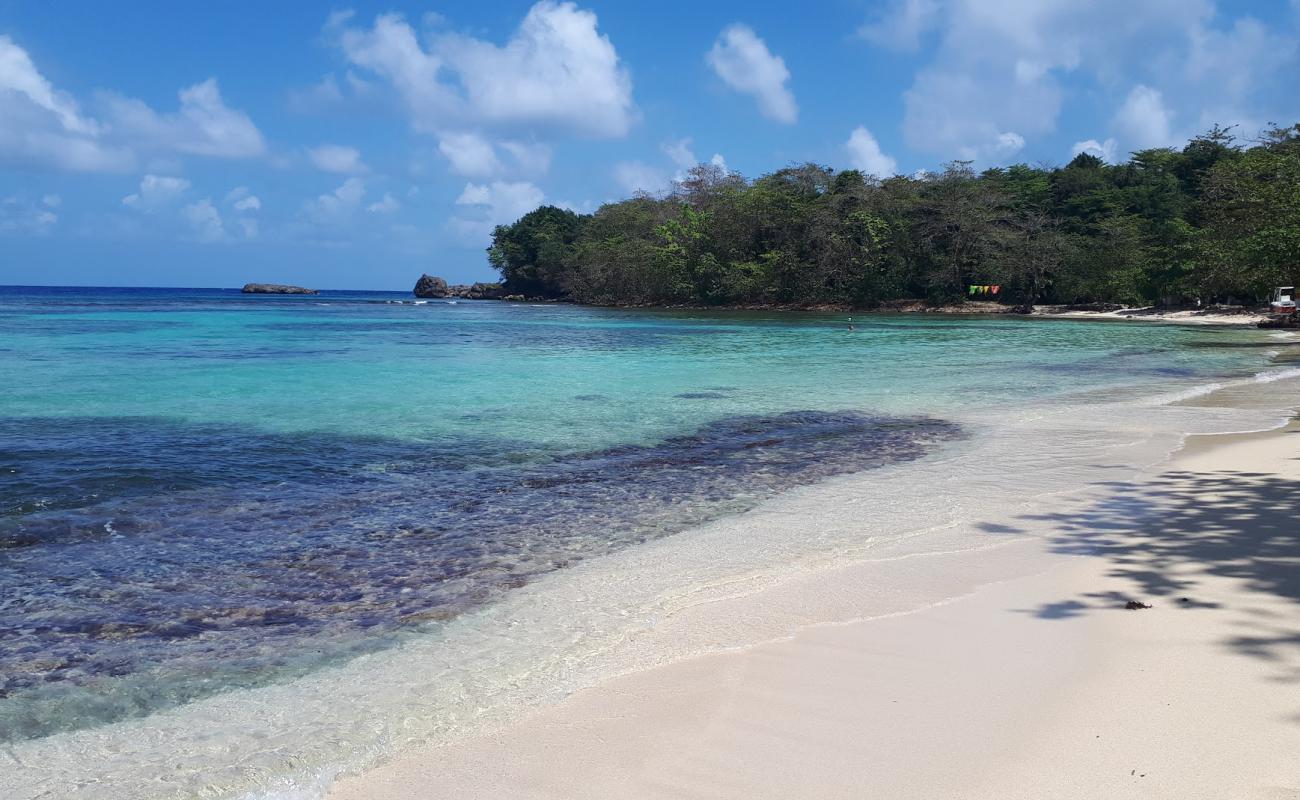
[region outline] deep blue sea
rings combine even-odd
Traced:
[[[405,293],[327,291],[315,296],[242,295],[236,290],[0,287],[0,749],[21,744],[30,754],[80,731],[106,736],[209,698],[282,685],[419,639],[550,574],[752,508],[795,487],[929,459],[989,435],[988,421],[1088,396],[1101,403],[1243,379],[1271,368],[1281,345],[1253,330],[933,315],[856,315],[851,331],[843,314],[639,311],[484,301],[417,301]],[[214,783],[198,772],[155,796],[183,796]]]

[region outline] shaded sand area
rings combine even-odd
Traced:
[[[803,627],[791,637],[684,660],[610,680],[496,730],[443,747],[413,751],[371,772],[338,782],[329,795],[334,800],[402,798],[1163,798],[1300,798],[1300,426],[1267,433],[1193,438],[1173,460],[1145,479],[1102,486],[1090,499],[984,526],[990,537],[1006,537],[1005,547],[827,569],[746,597],[711,604],[697,613],[730,616],[738,628],[774,612],[837,620],[833,598],[868,591],[884,567],[924,599],[927,583],[941,574],[948,597],[916,611]],[[675,625],[689,626],[690,609],[661,626],[669,638]],[[1130,599],[1151,607],[1127,610]]]

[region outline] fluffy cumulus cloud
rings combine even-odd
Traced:
[[[897,162],[883,152],[878,142],[869,130],[862,126],[858,126],[852,132],[845,146],[852,167],[868,174],[880,177],[889,177],[897,174]]]
[[[143,212],[156,212],[171,207],[191,186],[189,181],[181,177],[146,174],[141,180],[137,191],[123,197],[121,203],[126,206]]]
[[[458,174],[471,177],[483,177],[492,175],[501,171],[502,165],[498,159],[493,144],[484,137],[474,133],[453,133],[442,136],[437,147],[440,152],[448,161],[452,170]]]
[[[262,209],[261,200],[246,187],[241,186],[233,189],[225,196],[225,203],[234,211],[233,224],[246,240],[256,238],[259,234],[259,222],[255,215]]]
[[[390,214],[394,213],[401,209],[402,205],[391,193],[385,192],[382,198],[378,201],[369,205],[367,209],[370,213]]]
[[[916,50],[920,46],[922,35],[936,27],[942,7],[939,0],[896,0],[893,4],[871,21],[859,28],[858,33],[861,37],[879,46],[902,51]]]
[[[324,226],[338,225],[347,221],[360,207],[366,191],[364,179],[352,176],[331,192],[320,195],[307,203],[304,207],[304,215],[312,223]]]
[[[222,98],[216,78],[212,78],[179,91],[180,106],[176,112],[158,113],[141,101],[107,93],[104,98],[114,130],[142,146],[186,154],[223,158],[246,158],[265,154],[266,146],[261,133],[244,112],[229,108]]]
[[[308,149],[307,153],[311,163],[318,169],[325,172],[345,174],[363,174],[369,171],[358,150],[352,147],[334,144],[324,144]]]
[[[326,26],[352,67],[382,79],[399,97],[416,129],[437,137],[439,150],[455,173],[480,179],[505,173],[539,175],[549,167],[551,149],[544,141],[567,135],[613,139],[626,135],[636,119],[630,77],[608,37],[599,32],[597,15],[570,2],[543,0],[532,7],[511,37],[503,45],[457,33],[437,33],[423,40],[403,17],[393,14],[380,15],[370,26],[355,26],[350,15],[334,15]]]
[[[1103,0],[1088,5],[1066,0],[1008,0],[996,4],[973,0],[896,0],[860,31],[875,45],[912,50],[933,37],[935,48],[905,94],[904,134],[910,147],[925,153],[987,162],[1012,159],[1029,139],[1055,131],[1064,105],[1086,96],[1112,99],[1112,129],[1104,133],[1125,150],[1180,141],[1214,123],[1252,123],[1252,95],[1264,86],[1276,86],[1296,64],[1296,38],[1270,29],[1248,16],[1227,20],[1209,0]]]
[[[732,89],[754,97],[762,114],[769,119],[788,124],[796,123],[798,116],[798,108],[794,95],[787,85],[791,76],[782,58],[772,53],[762,39],[749,27],[741,24],[733,24],[722,31],[706,55],[706,61],[718,77]]]
[[[678,140],[667,142],[661,145],[661,150],[673,163],[678,168],[674,179],[679,180],[685,177],[686,172],[701,163],[692,148],[693,142],[692,138],[688,137]],[[725,158],[719,153],[714,153],[707,163],[725,170],[727,169]]]
[[[1174,135],[1172,113],[1165,103],[1160,91],[1144,85],[1138,85],[1133,88],[1116,114],[1113,123],[1116,130],[1125,143],[1134,149],[1173,146],[1180,143],[1181,137]]]
[[[1115,138],[1111,137],[1101,141],[1094,139],[1082,140],[1074,144],[1071,151],[1071,156],[1077,156],[1082,153],[1088,154],[1101,159],[1108,163],[1116,163],[1118,142]]]
[[[49,234],[59,220],[56,210],[62,202],[58,195],[46,195],[38,202],[32,202],[15,195],[0,199],[0,234],[22,234],[42,236]]]
[[[102,142],[103,126],[83,114],[77,102],[69,95],[56,89],[39,71],[27,52],[7,36],[0,36],[0,160],[70,171],[127,171],[135,167],[135,156],[130,150]]]
[[[261,201],[245,187],[236,187],[225,196],[226,216],[210,196],[188,203],[186,196],[190,193],[191,183],[186,179],[174,176],[147,174],[141,179],[138,190],[122,198],[122,205],[148,216],[150,229],[186,240],[207,244],[257,238],[258,224],[255,214],[261,209]]]
[[[262,135],[245,113],[226,106],[215,78],[180,90],[178,111],[159,113],[141,101],[102,91],[96,98],[101,111],[98,120],[86,114],[72,96],[55,88],[37,68],[29,53],[7,36],[0,36],[0,160],[65,171],[122,172],[134,170],[142,155],[177,154],[227,158],[242,158],[262,155],[267,150]]]
[[[186,206],[182,211],[183,218],[189,223],[194,238],[199,242],[210,243],[225,241],[228,237],[220,214],[209,198],[205,198],[197,202]]]
[[[543,203],[545,196],[541,189],[529,182],[494,181],[486,184],[467,183],[455,204],[465,208],[466,213],[452,218],[450,226],[466,243],[474,244],[486,243],[495,225],[511,223]]]

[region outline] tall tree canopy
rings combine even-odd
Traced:
[[[957,299],[972,285],[1000,285],[999,298],[1022,307],[1038,302],[1162,303],[1195,298],[1206,302],[1261,299],[1273,284],[1300,282],[1300,125],[1269,130],[1253,146],[1241,148],[1228,130],[1217,127],[1178,150],[1161,148],[1139,151],[1117,166],[1083,153],[1059,169],[1018,165],[976,173],[969,162],[952,162],[937,172],[879,180],[852,169],[838,172],[812,163],[784,168],[751,181],[712,165],[697,166],[663,197],[644,195],[605,205],[589,216],[547,205],[495,230],[488,257],[512,291],[589,303],[619,305],[839,304],[865,306],[896,298]]]

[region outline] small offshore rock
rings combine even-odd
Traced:
[[[291,294],[314,295],[319,294],[318,290],[297,286],[290,285],[255,283],[246,283],[241,290],[242,293],[258,294]]]
[[[447,282],[440,277],[432,276],[426,273],[418,279],[413,290],[415,296],[423,298],[442,298],[448,296],[449,290]]]

